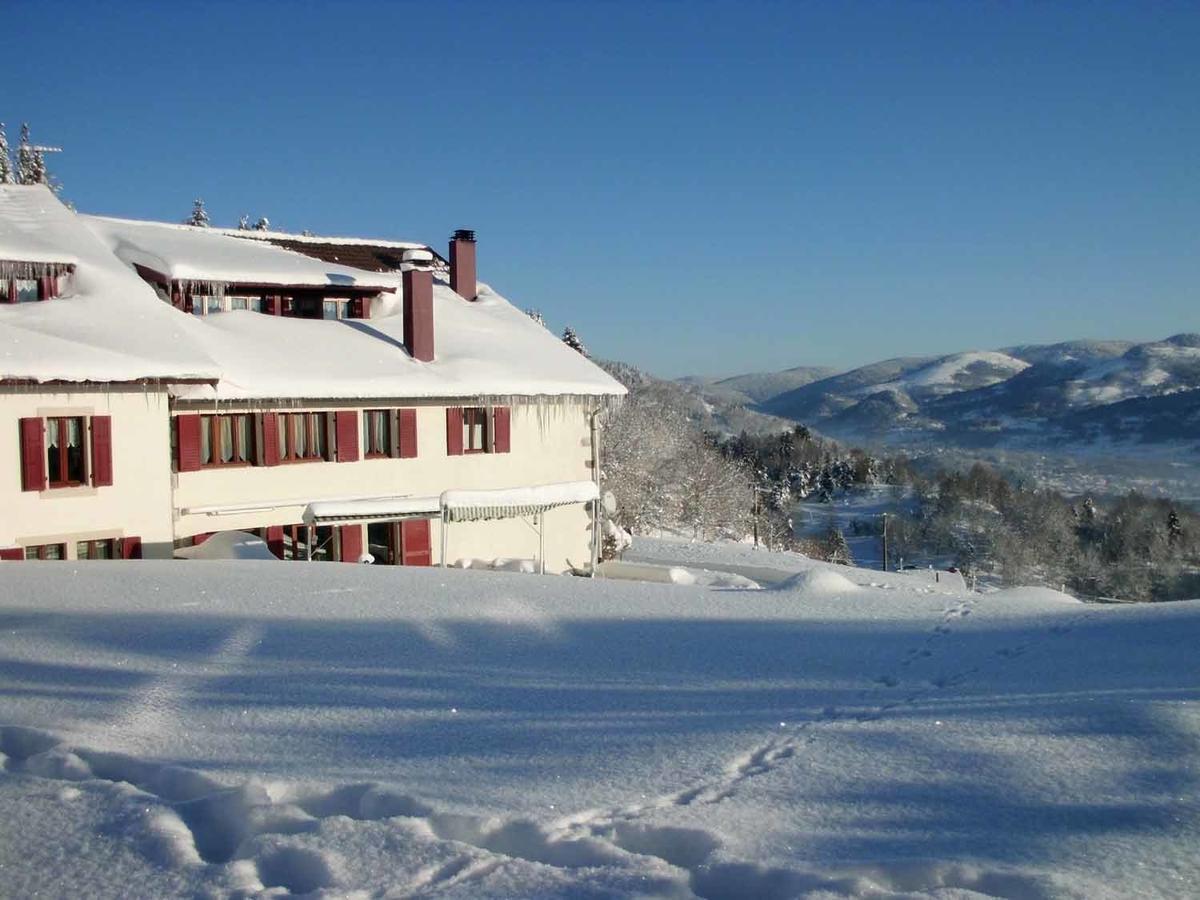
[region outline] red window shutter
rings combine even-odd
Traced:
[[[343,410],[336,413],[336,434],[337,450],[336,461],[341,462],[350,462],[359,460],[359,428],[357,410]]]
[[[416,458],[418,453],[416,409],[399,409],[398,414],[399,450],[399,458]]]
[[[120,557],[123,559],[142,559],[142,541],[140,537],[126,537],[120,540]]]
[[[24,560],[24,548],[10,548],[0,549],[0,561],[20,561]]]
[[[432,566],[430,519],[409,519],[401,521],[401,564],[413,566]]]
[[[0,282],[0,285],[3,289],[4,299],[7,303],[14,304],[17,302],[15,283],[15,279],[10,279],[5,282]]]
[[[363,551],[362,532],[362,527],[356,524],[340,526],[341,561],[346,562],[357,562]]]
[[[510,453],[511,413],[510,407],[496,407],[493,411],[493,453]]]
[[[463,409],[458,407],[450,407],[446,409],[447,427],[447,455],[463,455]]]
[[[201,467],[200,458],[200,439],[201,417],[197,415],[181,415],[176,417],[176,428],[177,472],[184,472],[198,471]]]
[[[283,299],[279,296],[271,296],[266,298],[265,307],[265,312],[270,315],[281,316],[283,309]]]
[[[284,556],[284,526],[270,526],[265,529],[265,538],[269,551],[281,560]]]
[[[96,416],[91,418],[91,468],[92,482],[94,486],[111,486],[113,482],[111,434],[111,416]]]
[[[278,466],[280,461],[280,454],[277,413],[263,413],[258,417],[261,434],[261,439],[259,443],[259,456],[258,463],[263,466]]]
[[[44,440],[44,421],[40,417],[20,418],[20,439],[22,463],[22,491],[39,491],[47,488],[46,473],[46,458]]]

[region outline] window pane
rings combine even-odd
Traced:
[[[312,429],[312,449],[311,456],[316,457],[323,458],[325,454],[325,414],[311,414],[310,418]]]
[[[338,318],[338,305],[336,301],[330,301],[328,300],[323,302],[323,318],[328,319],[334,319]]]
[[[34,560],[39,559],[39,547],[35,546],[30,546],[25,548],[25,560]]]
[[[113,543],[112,540],[95,541],[93,545],[94,551],[93,559],[113,559],[112,547]]]
[[[306,416],[301,414],[296,416],[296,426],[293,431],[295,442],[295,456],[302,459],[306,454],[307,440]]]
[[[46,420],[47,472],[50,483],[59,483],[63,482],[62,463],[62,454],[60,436],[60,419],[51,418]]]
[[[71,418],[66,420],[67,430],[67,481],[74,483],[82,483],[85,479],[84,455],[83,446],[83,418]]]
[[[29,279],[15,279],[17,302],[34,302],[38,300],[38,284],[37,280]]]
[[[203,298],[193,298],[192,312],[194,315],[201,316],[206,312],[203,304]]]
[[[77,558],[81,560],[85,560],[90,558],[89,549],[89,542],[85,541],[77,542]]]
[[[46,559],[61,560],[63,557],[63,545],[59,544],[44,545],[44,553],[42,558]]]
[[[236,459],[241,462],[247,462],[250,460],[251,446],[250,416],[244,415],[240,415],[235,417],[237,429],[237,440],[236,444],[237,448]]]
[[[208,313],[213,313],[222,311],[222,297],[206,297],[205,302],[206,309]]]
[[[231,415],[219,416],[220,440],[220,459],[222,463],[227,463],[233,460],[233,424]]]
[[[246,310],[248,307],[248,298],[244,297],[232,297],[230,300],[230,306],[231,310]]]
[[[201,416],[200,423],[200,460],[202,465],[207,465],[213,462],[211,443],[212,416]]]
[[[277,423],[278,445],[280,456],[287,459],[290,455],[287,439],[287,435],[289,420],[288,414],[277,414]]]

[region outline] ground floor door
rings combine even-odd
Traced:
[[[408,519],[400,523],[401,549],[401,561],[402,565],[421,566],[432,566],[432,558],[430,519]]]
[[[368,551],[373,558],[375,564],[392,565],[400,563],[397,552],[398,544],[398,523],[392,522],[372,522],[367,525],[367,537]]]

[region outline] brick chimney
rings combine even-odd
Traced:
[[[434,360],[434,336],[432,272],[427,268],[418,268],[410,264],[402,271],[403,305],[402,310],[405,348],[414,359],[427,362]]]
[[[453,290],[465,299],[471,301],[475,300],[477,295],[476,256],[476,241],[474,231],[460,229],[455,231],[451,239],[449,248],[450,268],[450,285]]]

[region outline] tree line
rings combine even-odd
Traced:
[[[1186,505],[1133,492],[1114,498],[1071,497],[977,463],[965,470],[926,469],[902,455],[877,455],[818,436],[801,424],[781,433],[722,436],[702,431],[680,402],[677,386],[644,376],[629,367],[609,366],[631,392],[608,422],[601,478],[618,502],[617,523],[633,534],[665,529],[704,539],[743,539],[756,529],[761,543],[837,562],[852,562],[846,537],[834,527],[823,538],[797,537],[792,521],[796,503],[829,501],[862,485],[894,485],[898,499],[888,521],[892,558],[938,559],[967,573],[988,576],[1004,584],[1035,584],[1066,589],[1074,595],[1148,601],[1200,596],[1200,514]],[[852,523],[856,534],[878,534],[881,522],[874,518]]]

